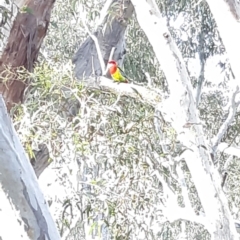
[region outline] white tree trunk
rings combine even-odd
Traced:
[[[167,79],[170,91],[170,97],[161,103],[159,109],[166,120],[170,121],[178,136],[178,138],[183,145],[185,151],[181,154],[180,159],[184,159],[187,163],[207,218],[208,224],[208,228],[213,239],[219,240],[238,239],[233,220],[229,210],[228,203],[224,195],[220,185],[220,179],[219,175],[213,167],[199,118],[193,94],[193,90],[191,84],[185,65],[180,53],[175,44],[161,16],[157,6],[154,0],[147,0],[143,1],[135,0],[131,0],[134,6],[138,21],[141,27],[147,36],[159,61]]]
[[[16,133],[6,109],[4,101],[0,94],[0,166],[1,206],[0,217],[1,227],[0,236],[2,240],[16,239],[49,240],[56,240],[60,238],[57,228],[50,214],[48,206],[39,187],[36,176],[28,158],[27,157]]]

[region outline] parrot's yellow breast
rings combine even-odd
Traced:
[[[112,74],[111,73],[112,78],[116,81],[124,81],[125,79],[122,75],[119,69],[117,68],[115,72]]]

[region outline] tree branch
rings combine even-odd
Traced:
[[[84,81],[85,84],[88,88],[93,89],[98,89],[102,90],[109,91],[116,94],[117,95],[121,94],[123,96],[128,96],[137,99],[154,107],[160,102],[161,102],[161,95],[155,89],[151,89],[147,87],[140,86],[135,84],[120,83],[116,83],[112,80],[109,79],[105,77],[98,77],[100,78],[96,81],[94,78],[90,78]]]
[[[97,37],[92,34],[88,28],[87,23],[86,25],[85,19],[82,21],[85,28],[89,35],[92,39],[94,41],[98,57],[98,61],[99,60],[102,72],[103,73],[105,73],[105,69],[106,69],[104,61],[100,47],[100,45],[99,45]]]
[[[212,166],[210,155],[200,122],[190,79],[183,58],[163,20],[154,0],[139,1],[137,0],[131,0],[134,6],[139,24],[147,36],[151,44],[163,71],[167,79],[170,92],[170,97],[159,104],[158,109],[176,131],[178,140],[184,145],[186,151],[181,154],[181,157],[184,157],[189,169],[207,218],[211,225],[210,233],[214,233],[211,239],[220,239],[223,233],[226,239],[236,239],[237,235],[232,216],[228,206],[227,200],[220,186],[221,182],[217,171]],[[206,192],[212,193],[206,199]],[[220,223],[221,228],[218,227]]]
[[[224,142],[220,143],[217,147],[217,150],[224,153],[231,155],[233,155],[239,157],[240,157],[240,148],[236,147],[229,146],[227,143],[222,143]]]
[[[227,130],[229,126],[233,121],[238,107],[240,103],[240,101],[236,102],[235,99],[236,99],[236,95],[239,93],[239,89],[237,87],[237,89],[233,94],[231,101],[231,104],[229,108],[229,113],[227,118],[220,128],[218,132],[216,137],[214,138],[212,146],[213,154],[215,154],[218,145],[222,139]]]

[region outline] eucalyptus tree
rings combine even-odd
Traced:
[[[233,79],[237,77],[236,61],[233,49],[237,52],[237,33],[223,26],[216,14],[217,9],[210,0],[206,2],[200,1],[121,1],[56,1],[46,38],[33,72],[28,76],[32,83],[26,92],[24,104],[15,109],[15,126],[22,142],[30,158],[36,161],[45,158],[45,165],[40,165],[39,180],[61,235],[63,239],[93,239],[97,237],[104,239],[237,239],[234,224],[238,219],[238,148],[238,106],[236,85]],[[131,79],[132,84],[114,84],[111,79],[100,76],[106,73],[106,63],[111,58],[117,59]],[[230,11],[227,19],[236,25],[236,7],[235,15]],[[43,145],[47,148],[47,155],[37,147]],[[233,45],[229,44],[232,37],[236,39]],[[224,5],[222,12],[227,11],[228,6]],[[25,14],[30,9],[25,8]],[[73,58],[74,66],[70,63]]]

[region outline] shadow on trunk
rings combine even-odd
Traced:
[[[115,48],[113,59],[117,61],[121,66],[125,52],[126,52],[124,45],[125,45],[124,40],[125,34],[127,27],[128,22],[131,17],[133,13],[134,8],[130,1],[125,0],[123,5],[122,1],[117,0],[113,0],[111,5],[107,12],[102,24],[98,26],[96,32],[92,33],[97,39],[103,58],[105,65],[108,61],[112,48]],[[82,44],[73,58],[73,62],[75,65],[75,76],[79,79],[87,78],[92,75],[97,76],[102,76],[102,71],[97,52],[95,42],[90,35]]]

